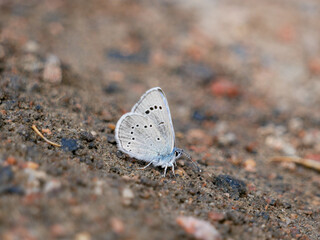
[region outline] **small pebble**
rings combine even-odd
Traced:
[[[31,161],[29,161],[25,163],[24,166],[26,168],[34,169],[34,170],[39,168],[39,164],[36,163]]]
[[[108,94],[112,94],[117,93],[121,91],[121,88],[120,88],[118,83],[116,82],[112,82],[104,88],[104,92]]]
[[[320,75],[320,58],[318,57],[314,58],[309,61],[309,68],[310,72],[316,75]]]
[[[39,50],[39,44],[37,42],[30,40],[24,45],[24,47],[23,48],[25,52],[29,53],[33,53],[33,54],[38,52]]]
[[[256,163],[254,159],[247,159],[244,163],[244,167],[246,171],[251,172],[255,172],[256,170]]]
[[[52,236],[56,238],[60,238],[66,235],[68,231],[67,232],[66,226],[56,223],[58,224],[53,224],[50,228],[50,232]]]
[[[103,187],[103,181],[99,180],[96,180],[95,182],[94,193],[97,195],[102,195],[103,191],[102,185]]]
[[[4,184],[8,183],[12,181],[14,177],[14,171],[13,173],[12,168],[11,166],[7,166],[3,167],[0,166],[0,186]]]
[[[275,150],[280,151],[287,155],[291,155],[291,156],[296,154],[296,149],[290,144],[286,142],[285,141],[285,140],[279,137],[269,136],[265,139],[265,141],[266,145],[270,147]]]
[[[61,183],[59,180],[53,179],[51,180],[46,182],[45,186],[44,187],[44,193],[49,193],[54,192],[60,189],[61,189],[62,184]]]
[[[302,130],[303,128],[303,121],[299,118],[294,118],[290,119],[288,126],[290,131],[294,132],[298,132]]]
[[[195,110],[192,115],[192,119],[198,121],[203,121],[207,118],[206,117],[204,113],[199,111],[200,110]]]
[[[240,95],[240,89],[237,85],[226,79],[222,78],[212,83],[211,88],[211,93],[215,96],[229,97],[230,98],[236,97]]]
[[[193,217],[179,216],[181,217],[176,218],[176,220],[177,224],[183,228],[186,232],[192,235],[197,239],[202,240],[222,240],[222,238],[220,234],[213,225],[206,221]]]
[[[131,204],[133,197],[134,199],[134,194],[131,189],[127,188],[124,188],[122,191],[123,204],[127,206]]]
[[[143,191],[139,193],[139,196],[144,199],[149,199],[150,197],[150,193],[147,191]]]
[[[62,138],[61,142],[62,148],[63,150],[68,151],[74,152],[75,151],[79,149],[79,146],[77,140],[71,139]]]
[[[107,134],[107,139],[108,143],[115,144],[116,144],[115,136],[112,134]]]
[[[245,146],[245,150],[250,153],[255,154],[257,153],[257,143],[253,142],[250,143]]]
[[[88,141],[86,142],[91,142],[95,140],[95,137],[89,132],[84,131],[80,132],[80,138],[83,140]]]
[[[97,149],[97,146],[95,142],[91,142],[88,144],[88,148],[91,149]]]
[[[108,123],[110,124],[107,124],[107,127],[111,130],[113,131],[114,129],[115,131],[116,125],[112,123]]]
[[[175,174],[176,174],[182,177],[185,176],[187,176],[187,173],[182,169],[184,168],[179,168],[175,170]]]
[[[27,181],[23,184],[25,184],[25,190],[27,195],[34,193],[37,193],[41,191],[41,187],[42,183],[46,181],[48,177],[46,173],[46,172],[30,168],[26,168],[25,167],[24,172],[27,177]]]
[[[39,112],[43,110],[42,106],[38,104],[38,105],[35,106],[35,110]]]
[[[91,235],[87,232],[80,232],[82,233],[77,233],[75,237],[75,240],[91,240]]]
[[[310,131],[306,132],[302,139],[302,142],[303,146],[309,147],[313,147],[316,144],[320,142],[320,133],[318,132],[319,133],[313,132],[308,132]]]
[[[155,187],[159,185],[159,183],[150,179],[145,177],[141,177],[140,182],[146,186],[151,187]]]
[[[213,221],[219,221],[219,222],[224,220],[225,218],[224,214],[222,213],[211,211],[213,212],[209,212],[208,216],[210,220],[211,219]]]
[[[11,194],[20,195],[24,195],[25,193],[24,189],[20,186],[10,185],[5,185],[7,186],[2,186],[0,189],[0,195],[5,194]]]
[[[232,198],[237,199],[246,195],[247,192],[246,185],[244,182],[233,177],[228,175],[219,175],[219,176],[215,178],[213,182],[217,186],[225,192],[230,193]]]
[[[124,225],[123,221],[118,218],[114,217],[112,217],[110,222],[111,226],[112,229],[115,233],[120,234],[124,231]]]
[[[106,50],[106,57],[112,60],[117,60],[121,62],[134,63],[148,63],[149,61],[149,49],[147,48],[142,48],[137,51],[130,53],[123,51],[120,49],[112,49]]]
[[[125,154],[119,150],[116,151],[116,156],[121,159],[124,159],[125,158]]]
[[[27,72],[33,73],[38,72],[43,69],[43,64],[39,58],[36,55],[32,54],[26,54],[20,58],[19,64],[21,69]]]
[[[234,145],[237,141],[236,135],[234,133],[230,132],[229,133],[225,133],[225,134],[218,135],[218,144],[221,146],[229,146]]]
[[[15,158],[11,156],[10,156],[6,159],[6,163],[10,165],[15,165],[17,162],[16,158]]]
[[[62,72],[61,65],[60,61],[58,57],[54,55],[49,55],[46,60],[46,61],[43,73],[43,79],[44,81],[49,82],[53,84],[60,84],[62,80]]]

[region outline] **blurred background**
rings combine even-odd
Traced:
[[[194,239],[265,239],[318,239],[320,235],[319,223],[320,195],[319,161],[320,155],[320,2],[316,0],[244,0],[182,0],[109,0],[75,1],[53,0],[0,0],[0,239],[24,239]],[[161,178],[162,170],[155,168],[140,170],[141,162],[119,155],[114,141],[114,127],[121,115],[128,112],[146,90],[159,85],[167,95],[176,132],[176,145],[188,151],[204,171],[202,175],[195,173],[187,161],[179,161],[175,176]],[[201,238],[178,216],[190,216],[203,220],[219,232],[216,236],[209,231]],[[276,155],[300,157],[314,161],[311,170],[291,161],[278,164],[270,163],[269,159]],[[41,132],[50,139],[63,145],[62,150],[47,144],[31,130],[31,124],[36,124]],[[192,220],[202,227],[205,223]]]
[[[317,1],[242,1],[219,1],[215,0],[195,1],[103,1],[36,1],[11,1],[1,0],[1,40],[14,42],[22,46],[33,43],[43,51],[57,55],[64,63],[70,65],[74,71],[87,77],[95,85],[106,85],[113,81],[127,89],[140,82],[149,86],[161,85],[165,89],[168,84],[174,82],[168,89],[182,86],[194,80],[198,83],[214,80],[221,77],[238,85],[245,90],[267,98],[279,108],[310,108],[318,104],[320,64],[319,49],[319,5]]]

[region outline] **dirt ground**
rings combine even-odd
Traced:
[[[6,240],[37,239],[219,239],[203,229],[204,223],[217,230],[223,239],[320,239],[320,171],[290,162],[270,162],[274,156],[296,156],[320,163],[320,2],[315,0],[273,1],[218,1],[214,0],[194,1],[148,1],[140,0],[126,1],[0,0],[0,238]],[[145,91],[159,85],[168,98],[176,134],[176,146],[185,149],[199,165],[203,172],[198,172],[187,159],[180,159],[174,176],[171,171],[162,178],[163,169],[151,167],[139,170],[146,164],[117,152],[114,136],[114,129],[118,119],[134,105]],[[197,230],[180,220],[182,216],[194,217],[194,221],[203,220]],[[31,129],[34,124],[44,136],[63,147],[58,147],[48,144]]]

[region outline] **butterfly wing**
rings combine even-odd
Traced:
[[[152,120],[152,119],[137,113],[131,113],[131,112],[122,116],[116,125],[115,134],[116,141],[119,149],[127,154],[132,157],[149,162],[158,159],[167,152],[166,145],[166,139],[162,135],[156,125]]]
[[[137,104],[135,104],[131,111],[133,113],[137,113],[142,115],[152,120],[156,126],[160,134],[165,140],[165,149],[163,153],[165,155],[169,154],[173,151],[175,138],[173,126],[169,106],[167,100],[164,93],[160,87],[156,87],[147,91],[140,99]]]

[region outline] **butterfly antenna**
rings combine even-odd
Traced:
[[[193,165],[197,168],[198,172],[201,172],[201,170],[198,164],[192,160],[191,156],[186,152],[183,150],[182,149],[182,153],[191,161]]]

